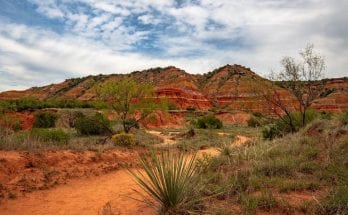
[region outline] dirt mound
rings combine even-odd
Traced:
[[[161,111],[156,111],[142,121],[142,125],[146,128],[148,129],[159,128],[179,128],[185,126],[185,118],[183,113],[168,113]]]
[[[19,195],[37,190],[44,190],[55,186],[59,184],[64,184],[72,178],[77,178],[101,175],[112,171],[120,169],[125,166],[137,166],[136,159],[140,153],[144,153],[144,149],[119,149],[111,150],[104,152],[85,151],[81,152],[65,150],[53,151],[32,152],[0,151],[0,199],[10,197],[14,194]]]

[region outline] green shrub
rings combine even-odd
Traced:
[[[43,129],[35,128],[30,131],[30,137],[33,138],[34,138],[40,141],[47,142],[54,142],[62,144],[66,144],[68,143],[70,139],[70,135],[63,130],[61,129]]]
[[[58,117],[55,113],[47,112],[40,112],[35,115],[35,121],[33,125],[36,128],[50,128],[55,127],[55,124],[58,118]]]
[[[213,115],[208,115],[206,116],[200,117],[199,119],[191,121],[191,123],[194,127],[202,129],[220,129],[224,126],[223,125],[222,121],[217,118]]]
[[[248,126],[251,127],[258,127],[262,125],[261,120],[259,118],[252,116],[251,116],[249,120],[247,122]]]
[[[273,139],[276,137],[280,137],[284,135],[293,131],[290,125],[290,119],[291,118],[294,127],[294,131],[298,131],[302,126],[302,117],[300,113],[298,112],[294,112],[290,114],[290,118],[288,117],[284,117],[283,119],[277,119],[271,126],[264,128],[262,132],[264,139]],[[316,111],[308,110],[306,114],[305,123],[306,124],[310,123],[311,122],[319,116],[317,112]]]
[[[105,116],[100,113],[97,113],[93,116],[83,116],[78,119],[77,120],[75,124],[75,128],[79,134],[84,135],[100,135],[110,133],[110,122]]]
[[[268,139],[271,140],[275,138],[276,137],[281,136],[281,131],[277,129],[277,127],[273,125],[269,127],[268,126],[266,127],[262,130],[262,135],[264,139]]]
[[[39,100],[33,98],[29,98],[30,97],[26,98],[22,98],[14,101],[15,105],[17,111],[30,110],[32,111],[38,109],[42,108]]]
[[[120,133],[121,134],[116,134],[112,136],[112,143],[113,141],[114,145],[119,146],[125,146],[129,147],[135,145],[136,143],[133,135],[132,134]]]
[[[348,124],[348,110],[343,111],[339,116],[339,119],[342,124]]]

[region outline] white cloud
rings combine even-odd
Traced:
[[[225,0],[201,0],[197,5],[189,1],[179,6],[174,0],[160,0],[156,1],[140,0],[115,1],[111,0],[78,0],[73,2],[66,0],[50,0],[44,1],[30,0],[38,5],[37,11],[51,19],[64,20],[65,33],[58,34],[43,28],[1,22],[0,39],[0,72],[5,71],[0,79],[0,90],[50,83],[72,77],[103,73],[123,73],[150,67],[174,65],[193,73],[202,73],[227,63],[244,64],[260,74],[266,74],[272,69],[279,69],[279,60],[286,55],[294,56],[309,42],[314,44],[327,59],[327,77],[338,77],[347,75],[348,51],[348,17],[345,13],[348,9],[348,2],[343,0],[296,0],[292,1],[256,0],[235,1]],[[164,51],[156,55],[138,51],[136,47],[142,44],[145,38],[149,46],[156,46]],[[90,10],[82,8],[72,10],[67,4],[78,4],[79,2],[88,6]],[[7,83],[15,77],[19,77],[20,87]],[[138,29],[138,24],[152,25],[147,28]],[[128,18],[134,18],[134,24]],[[158,29],[158,25],[165,26]]]

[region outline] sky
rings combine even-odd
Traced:
[[[298,56],[299,51],[309,44],[314,44],[315,49],[326,58],[326,68],[325,77],[337,77],[348,76],[348,0],[0,0],[0,91],[26,88],[60,82],[68,78],[99,74],[124,73],[155,67],[176,66],[190,73],[204,73],[227,64],[241,64],[246,66],[264,77],[272,70],[280,70],[280,60],[286,56]]]

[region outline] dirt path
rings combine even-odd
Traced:
[[[133,190],[135,189],[140,190],[126,170],[120,170],[97,177],[82,179],[76,179],[71,181],[67,184],[56,187],[49,190],[37,191],[28,194],[24,197],[19,197],[13,200],[7,200],[0,203],[0,214],[5,215],[47,215],[51,214],[60,215],[66,214],[70,215],[93,214],[98,214],[107,203],[110,203],[110,208],[114,214],[155,214],[154,209],[141,202],[137,201],[131,198],[141,199],[140,195]],[[157,131],[149,131],[153,134],[162,138],[164,145],[174,144],[175,140],[171,139],[171,135],[165,135]],[[198,151],[199,156],[205,154],[216,155],[219,153],[216,147]],[[243,136],[237,136],[237,140],[233,143],[239,145],[251,139]]]
[[[119,171],[94,178],[86,179],[73,180],[67,184],[48,190],[31,193],[24,197],[19,197],[14,200],[6,200],[0,204],[0,214],[5,215],[47,215],[51,214],[60,215],[67,214],[71,215],[92,214],[98,214],[109,201],[114,214],[154,214],[154,209],[141,202],[135,200],[131,198],[141,199],[140,195],[133,191],[135,189],[139,190],[139,189],[126,170],[119,170]]]
[[[172,145],[176,143],[176,141],[172,139],[172,136],[170,132],[168,135],[161,133],[163,132],[152,130],[148,130],[145,132],[147,132],[160,138],[163,140],[163,143],[159,144],[156,145],[159,146],[165,146]]]

